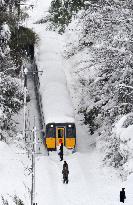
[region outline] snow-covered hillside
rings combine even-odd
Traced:
[[[18,134],[16,141],[17,144],[14,145],[10,145],[10,146],[3,142],[0,142],[0,189],[0,193],[1,197],[0,200],[0,204],[2,205],[6,204],[6,199],[9,205],[15,205],[15,197],[22,200],[25,204],[29,205],[29,194],[30,180],[28,176],[29,172],[28,168],[29,168],[30,161],[27,158],[26,152],[21,148],[17,147],[18,142],[18,138],[20,140],[23,145],[22,136]]]
[[[128,144],[130,140],[132,141],[131,133],[129,139],[128,135],[130,127],[132,126],[132,113],[133,109],[132,104],[132,90],[133,86],[132,75],[133,75],[132,68],[132,54],[131,47],[132,25],[131,18],[132,14],[131,5],[131,1],[127,1],[123,3],[118,1],[114,1],[110,4],[100,1],[89,4],[88,9],[83,9],[79,12],[66,29],[64,36],[65,40],[64,55],[68,60],[71,65],[70,74],[71,72],[71,82],[69,82],[70,86],[77,115],[81,114],[83,123],[87,126],[88,130],[92,137],[96,137],[100,140],[98,142],[104,152],[104,162],[111,166],[122,170],[124,177],[128,174],[128,163],[132,157],[132,144],[129,148]],[[125,128],[124,133],[124,142],[121,138],[119,134],[115,133],[114,128],[124,116],[124,123],[127,126],[121,125]],[[131,165],[129,168],[131,174]]]
[[[28,170],[29,162],[21,134],[17,134],[17,130],[16,125],[17,123],[13,116],[20,111],[23,105],[23,101],[22,100],[23,96],[23,92],[21,86],[21,81],[16,71],[18,68],[14,61],[14,60],[11,56],[11,50],[10,46],[11,38],[11,31],[10,24],[14,18],[14,14],[10,15],[9,11],[7,11],[9,7],[8,7],[11,2],[4,1],[0,1],[0,205],[10,204],[11,205],[15,205],[20,202],[25,201],[28,205],[29,199],[29,181],[28,174],[29,174]],[[15,28],[16,23],[15,21],[14,26]]]

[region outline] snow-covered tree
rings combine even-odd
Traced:
[[[15,6],[13,1],[2,1],[0,5],[2,13],[2,17],[0,20],[0,139],[3,140],[7,141],[8,138],[12,136],[14,130],[14,126],[13,122],[11,118],[13,114],[18,112],[23,105],[23,94],[22,90],[20,86],[20,80],[17,75],[16,72],[17,68],[11,56],[10,42],[11,36],[11,31],[10,26],[11,26],[10,22],[12,19],[11,10],[10,5]]]
[[[84,0],[53,0],[49,9],[49,15],[44,19],[44,23],[45,22],[47,18],[47,20],[50,24],[52,28],[58,30],[59,33],[63,33],[65,30],[65,29],[71,21],[73,16],[75,16],[78,11],[83,7],[85,7],[84,2]],[[41,22],[43,22],[42,20]]]
[[[116,159],[115,153],[120,160],[120,156],[117,151],[119,148],[119,141],[112,132],[112,128],[115,122],[121,118],[121,116],[125,115],[133,111],[133,77],[132,79],[133,73],[132,66],[133,64],[131,42],[132,42],[132,4],[130,0],[122,1],[102,1],[88,1],[87,7],[79,12],[76,19],[71,22],[66,30],[65,36],[66,34],[67,43],[65,49],[65,57],[70,58],[73,68],[72,73],[75,84],[75,89],[79,90],[75,94],[79,98],[76,109],[84,115],[84,123],[89,126],[90,132],[91,135],[96,134],[100,136],[106,141],[107,135],[116,146],[110,148],[110,152],[114,158],[111,159]],[[115,166],[117,166],[117,159]],[[78,84],[79,88],[76,88]],[[73,98],[77,100],[77,97]]]
[[[4,134],[6,129],[8,133],[12,130],[13,127],[12,126],[11,117],[13,114],[18,112],[23,105],[23,103],[22,98],[23,94],[20,87],[20,83],[18,78],[16,76],[15,70],[16,68],[10,56],[10,49],[8,44],[10,39],[10,31],[9,27],[5,22],[1,27],[0,37],[2,44],[1,42],[0,49],[0,113],[1,111],[0,120],[0,131],[1,139],[5,139],[5,136],[6,138],[8,134]]]

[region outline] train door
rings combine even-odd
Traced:
[[[63,143],[64,146],[65,132],[65,128],[63,127],[56,127],[56,144],[57,146],[62,143]]]

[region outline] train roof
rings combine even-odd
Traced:
[[[45,123],[65,123],[69,122],[74,123],[74,115],[72,103],[69,91],[67,85],[66,77],[63,68],[62,58],[60,52],[59,44],[57,39],[53,40],[52,41],[52,45],[50,39],[47,39],[47,44],[45,41],[45,36],[42,43],[42,37],[40,40],[37,51],[36,56],[36,60],[37,66],[39,70],[43,70],[43,73],[41,77],[40,75],[40,91],[42,98],[43,114],[44,112]],[[51,36],[51,31],[50,34]],[[54,46],[53,44],[54,41]]]
[[[45,124],[53,122],[57,123],[64,122],[74,122],[74,116],[72,107],[70,97],[67,90],[65,85],[60,84],[62,83],[55,82],[51,82],[53,83],[49,83],[45,86],[43,88],[41,84],[41,91],[43,106],[43,110],[45,118]]]

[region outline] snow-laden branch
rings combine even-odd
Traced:
[[[130,86],[123,83],[124,84],[119,84],[120,87],[124,87],[133,89],[133,86]]]

